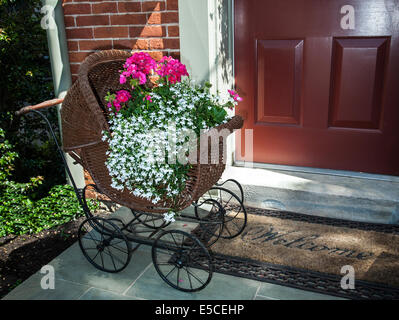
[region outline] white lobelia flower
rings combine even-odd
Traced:
[[[169,223],[175,222],[175,213],[173,212],[167,212],[169,213],[165,213],[163,214],[164,218],[164,222],[165,221]]]
[[[210,114],[201,116],[198,112],[200,106],[206,106],[204,112],[208,112],[217,101],[217,97],[183,83],[178,83],[170,88],[169,96],[165,97],[160,92],[151,94],[154,103],[157,107],[148,111],[145,105],[141,106],[142,110],[139,114],[133,113],[127,116],[120,113],[110,118],[109,122],[111,135],[103,133],[102,140],[107,142],[109,146],[106,163],[112,182],[111,186],[118,190],[128,190],[134,195],[148,200],[156,204],[166,197],[172,198],[178,196],[185,188],[189,168],[180,164],[177,156],[186,154],[188,144],[185,140],[187,130],[199,133],[201,129],[207,129],[215,124],[207,122]],[[164,213],[164,220],[171,222],[175,221],[175,212]],[[170,122],[176,123],[173,129],[170,133]],[[176,159],[175,162],[168,163],[169,158]],[[229,119],[223,119],[219,123],[225,123]]]

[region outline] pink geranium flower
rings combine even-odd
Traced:
[[[126,83],[127,80],[125,75],[121,74],[120,77],[120,84],[122,84]]]
[[[114,106],[116,112],[119,112],[125,103],[128,102],[131,97],[131,95],[128,91],[124,90],[118,90],[115,95],[115,99],[112,100],[107,103],[107,107],[111,110]]]
[[[116,92],[116,100],[121,103],[125,103],[126,102],[131,98],[131,94],[127,91],[125,90],[121,90]]]
[[[233,90],[228,90],[229,93],[231,97],[233,97],[234,100],[238,102],[242,101],[242,98]]]
[[[156,72],[160,77],[167,78],[171,84],[174,84],[181,81],[181,77],[184,76],[188,76],[188,73],[185,65],[181,63],[177,60],[169,56],[165,56],[158,62]]]
[[[128,77],[130,77],[134,79],[138,79],[141,85],[145,84],[147,80],[147,76],[155,69],[157,65],[155,61],[148,53],[144,52],[136,52],[130,57],[126,61],[124,65],[124,70],[120,77],[120,83],[122,84],[126,83]]]
[[[113,105],[118,113],[119,110],[120,112],[120,110],[122,107],[119,101],[115,100],[114,102],[113,100]]]
[[[152,103],[152,99],[150,95],[146,95],[143,99],[144,102],[146,100]]]

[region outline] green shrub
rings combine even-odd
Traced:
[[[18,156],[18,154],[12,150],[12,147],[10,143],[6,140],[5,139],[5,135],[4,131],[1,127],[0,130],[0,183],[6,180],[11,174],[14,169],[14,162],[15,160]]]
[[[0,127],[4,129],[6,137],[14,147],[19,156],[15,163],[15,169],[13,173],[13,180],[20,182],[28,181],[33,176],[44,176],[43,182],[39,190],[44,196],[53,185],[65,183],[65,172],[60,164],[61,160],[54,148],[54,142],[47,140],[46,125],[37,115],[32,114],[22,117],[15,117],[14,112],[25,105],[30,104],[36,104],[54,97],[51,70],[47,42],[46,30],[42,29],[40,21],[43,17],[40,11],[42,4],[40,0],[0,0]],[[59,134],[56,108],[50,108],[44,112],[49,119],[56,133]]]
[[[83,215],[83,211],[78,202],[72,187],[68,185],[58,185],[53,187],[47,196],[37,200],[32,200],[27,194],[26,189],[35,188],[35,182],[23,184],[21,183],[9,182],[1,186],[0,205],[0,238],[9,234],[19,235],[29,233],[35,233],[63,224]],[[98,209],[98,202],[89,199],[88,205],[91,210]]]
[[[48,52],[46,31],[41,28],[42,15],[40,11],[42,4],[41,0],[0,0],[0,159],[0,237],[11,234],[35,233],[64,223],[83,214],[71,186],[65,185],[65,172],[59,154],[56,150],[54,142],[48,139],[46,124],[33,113],[19,118],[14,115],[15,111],[27,104],[36,104],[54,97],[50,62]],[[59,135],[57,115],[55,107],[43,112],[49,119],[55,132]],[[97,206],[97,202],[89,201],[89,207],[94,210]]]
[[[72,187],[68,185],[59,185],[53,186],[49,192],[43,197],[39,191],[43,181],[43,176],[32,177],[29,182],[21,183],[9,180],[9,178],[14,168],[14,160],[19,156],[13,149],[13,146],[5,139],[4,132],[0,127],[0,238],[10,234],[19,235],[27,233],[36,233],[64,223],[83,215],[83,211],[78,202],[76,196]],[[98,202],[90,199],[88,203],[90,210],[94,210],[98,208]]]

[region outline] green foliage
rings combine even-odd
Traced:
[[[40,11],[42,4],[40,0],[0,0],[0,159],[0,237],[11,234],[35,233],[62,224],[83,214],[72,188],[65,184],[65,172],[59,155],[54,144],[48,137],[45,124],[33,113],[23,117],[17,117],[13,114],[24,105],[40,103],[53,97],[53,89],[50,63],[48,53],[46,31],[41,28],[42,15]],[[59,133],[56,109],[52,108],[44,112],[52,124],[55,133]],[[97,202],[89,201],[89,208],[96,209]]]
[[[0,183],[6,180],[11,174],[14,168],[14,161],[18,156],[18,154],[12,150],[12,147],[10,143],[6,140],[5,139],[5,135],[4,130],[0,128]]]
[[[36,233],[65,223],[83,215],[83,211],[78,202],[72,187],[68,185],[57,185],[52,188],[47,196],[37,200],[33,200],[29,195],[29,191],[37,186],[34,181],[26,184],[11,182],[1,185],[0,204],[0,238],[9,234],[19,235],[27,233]],[[90,209],[94,210],[98,208],[98,202],[89,199],[88,204]]]
[[[14,167],[14,161],[18,155],[13,149],[12,145],[8,141],[4,139],[4,130],[0,129],[0,238],[9,234],[21,235],[27,233],[36,233],[41,231],[64,223],[83,215],[83,211],[78,202],[72,187],[68,185],[56,185],[52,187],[50,191],[44,195],[40,189],[43,183],[43,176],[31,177],[29,182],[22,183],[8,180]],[[88,200],[89,209],[94,210],[98,208],[98,202],[93,200]]]
[[[48,97],[52,90],[51,81],[51,73],[47,47],[46,31],[42,29],[40,22],[42,18],[40,11],[42,5],[40,0],[2,0],[0,3],[0,48],[1,76],[0,80],[1,100],[1,107],[10,110],[17,108],[25,102],[32,103],[39,102]]]
[[[217,96],[210,93],[211,84],[207,82],[203,85],[194,85],[188,80],[180,83],[175,86],[163,85],[154,87],[150,89],[137,85],[135,86],[135,90],[130,91],[131,98],[126,104],[126,106],[117,111],[113,105],[111,109],[114,112],[120,114],[125,118],[129,118],[132,116],[141,116],[148,120],[150,114],[158,114],[162,108],[157,101],[151,102],[145,99],[146,96],[155,94],[161,97],[165,105],[169,105],[168,102],[175,106],[178,105],[182,98],[188,100],[196,106],[192,111],[187,111],[195,123],[194,129],[199,136],[200,129],[204,129],[203,124],[210,128],[214,127],[220,124],[229,117],[225,108],[231,108],[235,106],[230,102],[221,105]],[[108,92],[104,99],[108,102],[113,102],[116,98],[116,94]],[[183,96],[176,94],[176,88],[184,92]],[[170,120],[169,118],[165,121],[165,125]],[[194,103],[193,97],[197,98]],[[130,81],[137,81],[137,78]],[[145,100],[145,106],[142,105]]]

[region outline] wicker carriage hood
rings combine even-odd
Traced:
[[[153,212],[164,212],[173,205],[168,200],[162,200],[156,206],[147,200],[136,197],[126,190],[122,192],[111,187],[112,182],[105,164],[107,158],[106,153],[109,143],[102,141],[102,132],[109,129],[106,104],[104,97],[108,91],[115,91],[129,88],[128,84],[123,85],[119,84],[119,70],[123,69],[123,65],[127,58],[131,56],[129,52],[118,50],[104,50],[88,56],[82,64],[79,70],[78,78],[69,90],[62,105],[61,114],[63,149],[68,153],[89,172],[100,191],[116,202],[134,209]],[[217,164],[194,165],[189,174],[189,178],[186,184],[186,189],[182,192],[177,201],[178,207],[182,209],[188,206],[217,182],[225,168],[224,162]],[[227,129],[231,132],[242,127],[243,119],[239,116],[234,116],[230,121],[217,127],[216,135],[221,129]],[[223,148],[220,148],[220,162],[223,157]]]

